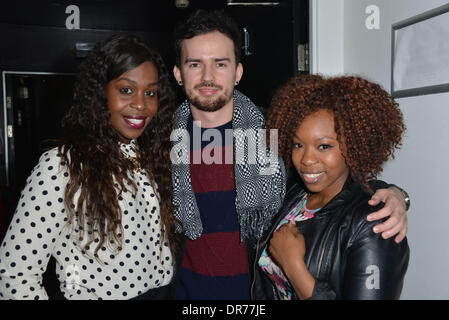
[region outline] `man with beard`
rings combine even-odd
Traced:
[[[178,84],[183,87],[187,100],[180,105],[174,116],[172,163],[172,173],[174,188],[173,200],[177,208],[175,214],[180,221],[184,240],[176,275],[177,299],[249,299],[250,283],[257,240],[270,225],[271,219],[279,209],[285,194],[285,170],[282,160],[276,157],[274,162],[264,144],[262,155],[255,161],[241,155],[242,150],[249,150],[251,143],[259,146],[266,138],[259,130],[264,128],[264,118],[256,106],[245,96],[234,88],[242,77],[243,69],[240,59],[241,38],[239,29],[234,21],[220,12],[208,12],[199,10],[190,16],[176,28],[174,33],[176,64],[173,71]],[[405,237],[406,221],[404,198],[398,189],[393,188],[386,190],[378,190],[371,201],[374,205],[383,200],[387,204],[373,217],[373,221],[390,215],[395,217],[378,226],[378,232],[390,232],[386,236],[398,235],[399,240]],[[272,171],[266,171],[268,165]]]

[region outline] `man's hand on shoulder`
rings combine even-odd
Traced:
[[[382,202],[386,203],[383,208],[367,216],[368,221],[374,221],[389,217],[386,221],[377,225],[372,229],[376,233],[382,233],[382,238],[387,239],[395,236],[395,242],[399,243],[406,237],[408,223],[407,219],[405,198],[403,193],[396,187],[391,187],[387,189],[378,189],[369,201],[368,204],[374,206]]]

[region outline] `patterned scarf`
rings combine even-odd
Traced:
[[[286,176],[283,161],[277,157],[270,158],[271,154],[266,147],[264,130],[265,122],[262,114],[249,98],[234,89],[234,107],[232,120],[234,143],[234,163],[236,194],[236,207],[240,228],[240,240],[256,241],[270,225],[271,219],[280,209],[285,193]],[[174,117],[174,130],[171,137],[174,144],[171,155],[172,161],[172,176],[174,188],[173,195],[173,200],[176,207],[175,216],[181,221],[184,233],[189,239],[196,239],[203,233],[202,225],[191,182],[189,161],[190,157],[189,137],[187,131],[191,112],[189,103],[186,99],[176,111]],[[263,146],[256,149],[255,156],[253,146]],[[177,232],[182,232],[181,226],[177,226]]]

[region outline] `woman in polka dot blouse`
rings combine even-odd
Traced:
[[[0,249],[0,299],[49,299],[42,282],[42,277],[51,255],[55,256],[57,277],[60,283],[61,298],[70,299],[156,299],[172,297],[170,284],[173,274],[173,258],[177,245],[174,229],[176,221],[172,213],[172,188],[169,166],[171,120],[174,108],[174,101],[169,82],[169,75],[159,54],[133,36],[118,35],[99,43],[82,64],[75,88],[73,105],[63,120],[64,137],[55,148],[44,153],[33,170],[21,195],[16,211]]]

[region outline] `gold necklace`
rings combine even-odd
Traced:
[[[140,173],[142,169],[142,167],[140,161],[139,162],[140,156],[140,152],[136,152],[136,156],[134,157],[130,156],[124,152],[122,151],[121,150],[121,155],[131,162],[131,163],[133,167],[133,171],[137,172],[135,173]],[[96,147],[100,152],[104,152],[102,147],[100,145],[96,145]]]
[[[140,173],[142,169],[140,161],[139,162],[140,154],[138,153],[136,153],[136,157],[129,156],[129,155],[122,152],[122,156],[123,155],[132,163],[133,169],[135,172]]]

